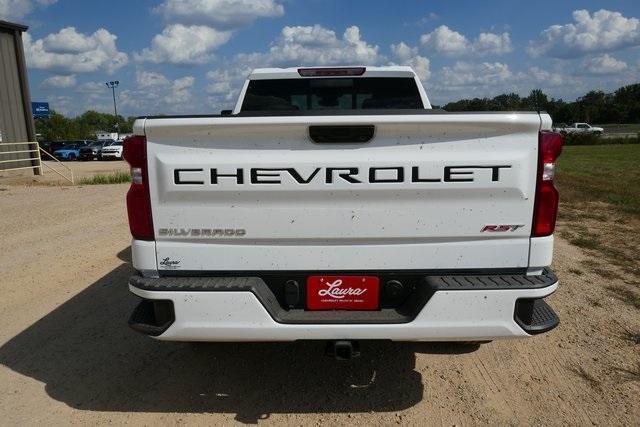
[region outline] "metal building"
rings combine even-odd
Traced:
[[[39,165],[38,146],[36,142],[35,133],[23,46],[22,34],[29,27],[0,20],[0,170],[13,169],[32,168],[39,175]]]

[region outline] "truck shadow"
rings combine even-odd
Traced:
[[[77,409],[93,411],[234,413],[237,421],[253,423],[274,413],[385,412],[407,409],[423,399],[423,383],[421,374],[415,370],[415,352],[454,353],[474,351],[476,347],[435,344],[409,344],[385,342],[366,342],[362,344],[362,358],[346,362],[338,362],[323,356],[324,343],[316,342],[235,344],[231,343],[196,344],[159,342],[131,331],[125,321],[138,300],[127,290],[127,281],[133,270],[129,264],[123,264],[66,302],[0,347],[0,363],[21,374],[43,382],[50,397]],[[122,251],[119,256],[125,260],[129,253]]]

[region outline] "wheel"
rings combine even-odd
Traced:
[[[76,159],[76,155],[72,153],[71,152],[68,156],[68,160],[71,161],[75,161]]]

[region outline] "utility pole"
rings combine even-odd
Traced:
[[[106,86],[112,90],[113,99],[114,111],[115,124],[116,132],[117,135],[116,140],[120,139],[119,138],[119,130],[118,119],[116,101],[115,92],[115,88],[119,86],[119,81],[115,81],[105,82]]]

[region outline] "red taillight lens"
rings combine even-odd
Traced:
[[[149,192],[148,181],[146,147],[146,137],[137,135],[126,139],[124,142],[123,157],[131,165],[131,176],[132,180],[130,188],[127,194],[127,207],[130,230],[133,237],[139,240],[154,240],[154,235]]]
[[[299,68],[298,71],[299,75],[303,77],[318,77],[341,76],[359,76],[364,74],[367,69],[364,67],[356,67],[348,68],[342,67],[340,68]]]
[[[554,232],[558,208],[559,197],[558,192],[553,183],[555,171],[555,163],[562,151],[563,139],[561,134],[549,131],[541,131],[539,134],[539,155],[537,180],[533,219],[532,236],[537,237],[549,236]]]

